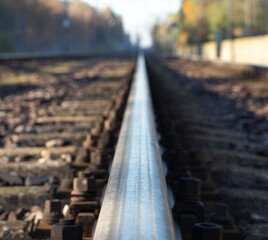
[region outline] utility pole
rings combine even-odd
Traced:
[[[227,39],[232,39],[233,35],[233,13],[232,15],[233,9],[233,5],[232,0],[228,0],[227,2],[226,13],[226,20],[227,18],[226,25],[226,35]]]
[[[222,28],[221,30],[220,26],[218,22],[216,36],[215,35],[215,40],[217,44],[217,58],[220,58],[221,56],[221,50],[222,34]],[[221,6],[221,0],[216,0],[217,8],[220,8]]]
[[[227,20],[226,23],[227,23],[226,30],[226,34],[228,40],[229,38],[230,42],[230,51],[229,49],[230,57],[230,61],[234,61],[235,58],[234,53],[233,33],[233,4],[232,0],[228,0],[227,3],[226,12],[227,10],[226,15]]]
[[[70,22],[68,11],[69,7],[69,1],[71,0],[64,0],[64,17],[62,21],[62,25],[64,29],[64,51],[69,51],[69,28],[71,23]]]
[[[245,32],[246,36],[251,36],[252,34],[252,6],[253,8],[252,4],[252,0],[245,0],[245,12],[244,10],[245,14]]]

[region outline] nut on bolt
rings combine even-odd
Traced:
[[[191,177],[181,177],[178,183],[178,190],[177,188],[178,194],[178,199],[180,202],[193,203],[200,201],[201,185],[201,183],[199,179]]]
[[[72,169],[70,168],[68,168],[66,172],[65,176],[62,180],[60,185],[60,189],[65,190],[72,190],[73,186],[73,181],[74,173]]]
[[[73,190],[71,193],[71,197],[72,195],[71,201],[84,201],[88,200],[96,195],[97,192],[96,187],[96,180],[92,177],[90,173],[87,173],[79,172],[78,178],[74,178],[73,183]]]
[[[182,239],[191,239],[192,229],[193,224],[204,221],[204,206],[200,199],[200,194],[201,184],[200,180],[192,177],[183,177],[179,180],[175,194],[175,198],[176,202],[173,211],[173,215],[175,220],[177,220],[181,228]]]
[[[98,141],[97,147],[98,149],[102,149],[113,148],[114,142],[113,137],[114,139],[112,131],[104,130],[101,135]]]
[[[100,169],[108,169],[109,167],[110,162],[112,161],[112,157],[114,153],[114,151],[112,150],[104,150],[96,149],[96,151],[92,152],[91,151],[90,158],[91,159],[90,164],[91,164],[98,167]]]
[[[223,227],[219,225],[212,223],[198,223],[193,226],[192,239],[193,240],[223,240]]]
[[[51,240],[82,240],[82,228],[81,224],[75,224],[74,219],[72,218],[62,218],[64,219],[60,219],[59,223],[52,226],[51,231]]]
[[[218,191],[216,188],[215,184],[212,179],[211,172],[207,170],[206,170],[201,173],[202,184],[201,193],[201,197],[204,202],[216,202],[220,200],[219,193],[218,195]]]
[[[45,206],[42,221],[41,219],[41,223],[48,224],[46,225],[51,225],[56,223],[60,220],[59,219],[63,217],[61,205],[61,201],[57,200],[46,200],[45,202]]]
[[[104,117],[101,118],[103,119],[101,119],[95,123],[94,127],[91,129],[90,133],[94,136],[95,136],[99,137],[102,131],[103,131],[104,123]]]
[[[215,215],[211,218],[211,222],[212,221],[223,226],[225,230],[226,229],[234,229],[235,227],[234,220],[230,214],[229,213],[229,209],[228,204],[222,203],[218,203],[216,207]]]
[[[210,220],[214,222],[223,226],[224,230],[223,235],[223,239],[226,240],[233,240],[240,239],[242,236],[240,232],[240,231],[235,224],[233,217],[229,214],[229,209],[228,204],[223,203],[219,203],[216,208],[215,215],[211,217],[211,219]]]
[[[94,213],[86,213],[82,212],[77,215],[76,221],[81,224],[83,233],[84,238],[85,237],[90,237],[92,233],[93,228],[96,218]]]

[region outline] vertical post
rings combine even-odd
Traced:
[[[215,38],[216,44],[217,45],[216,48],[216,58],[220,59],[221,55],[221,50],[222,34],[222,30],[219,24],[217,24],[217,29]],[[219,0],[216,0],[217,8],[221,8],[221,2],[223,1]]]
[[[227,2],[226,13],[227,22],[226,33],[227,39],[231,40],[230,41],[230,59],[227,60],[232,61],[234,61],[234,51],[233,34],[233,4],[232,0],[228,0]]]
[[[253,8],[252,4],[252,0],[245,0],[245,32],[246,36],[251,36],[252,34],[252,6]]]
[[[226,28],[226,35],[227,39],[232,39],[233,35],[233,15],[232,13],[233,9],[233,5],[232,0],[228,0],[227,2],[226,13],[226,20],[227,18],[226,25],[227,25]]]
[[[64,29],[64,51],[69,51],[69,41],[68,36],[69,38],[69,33],[70,21],[68,11],[69,5],[69,1],[71,0],[64,0],[64,17],[62,23],[62,25]]]
[[[96,46],[98,45],[98,41],[97,36],[98,38],[97,31],[97,26],[98,14],[99,2],[100,1],[96,0],[94,2],[95,7],[94,5],[94,9],[95,11],[93,17],[93,22],[91,26],[92,26],[91,36],[89,36],[89,42],[91,42],[91,43],[88,47],[89,51],[90,50],[95,47],[92,46]]]

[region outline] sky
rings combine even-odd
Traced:
[[[147,47],[151,45],[152,41],[150,32],[152,27],[155,22],[160,20],[164,20],[168,14],[177,12],[180,6],[181,0],[84,0],[92,6],[100,9],[104,8],[108,6],[112,8],[114,12],[121,16],[123,21],[125,31],[131,35],[132,42],[136,40],[137,34],[139,34],[141,38],[141,42],[142,46]]]

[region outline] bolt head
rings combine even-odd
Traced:
[[[74,223],[74,218],[63,218],[59,219],[59,221],[60,225],[64,226],[69,225],[74,225],[75,221]]]
[[[78,174],[78,178],[82,179],[85,178],[90,178],[92,175],[93,174],[89,171],[79,171]]]
[[[200,195],[201,185],[201,181],[199,179],[191,177],[181,177],[178,184],[178,191],[180,194],[195,195]]]
[[[219,225],[212,223],[198,223],[193,226],[192,240],[223,240],[223,227]]]
[[[82,228],[80,224],[66,225],[56,224],[51,227],[51,240],[82,240]]]
[[[45,204],[44,212],[49,213],[53,213],[55,212],[60,213],[61,211],[61,202],[58,200],[47,200],[46,199]]]
[[[223,203],[219,203],[218,205],[217,203],[216,211],[216,215],[219,216],[225,216],[223,217],[229,216],[229,209],[227,204]]]
[[[75,191],[82,192],[95,192],[96,190],[96,183],[95,179],[85,178],[75,178],[73,182],[73,186]]]

